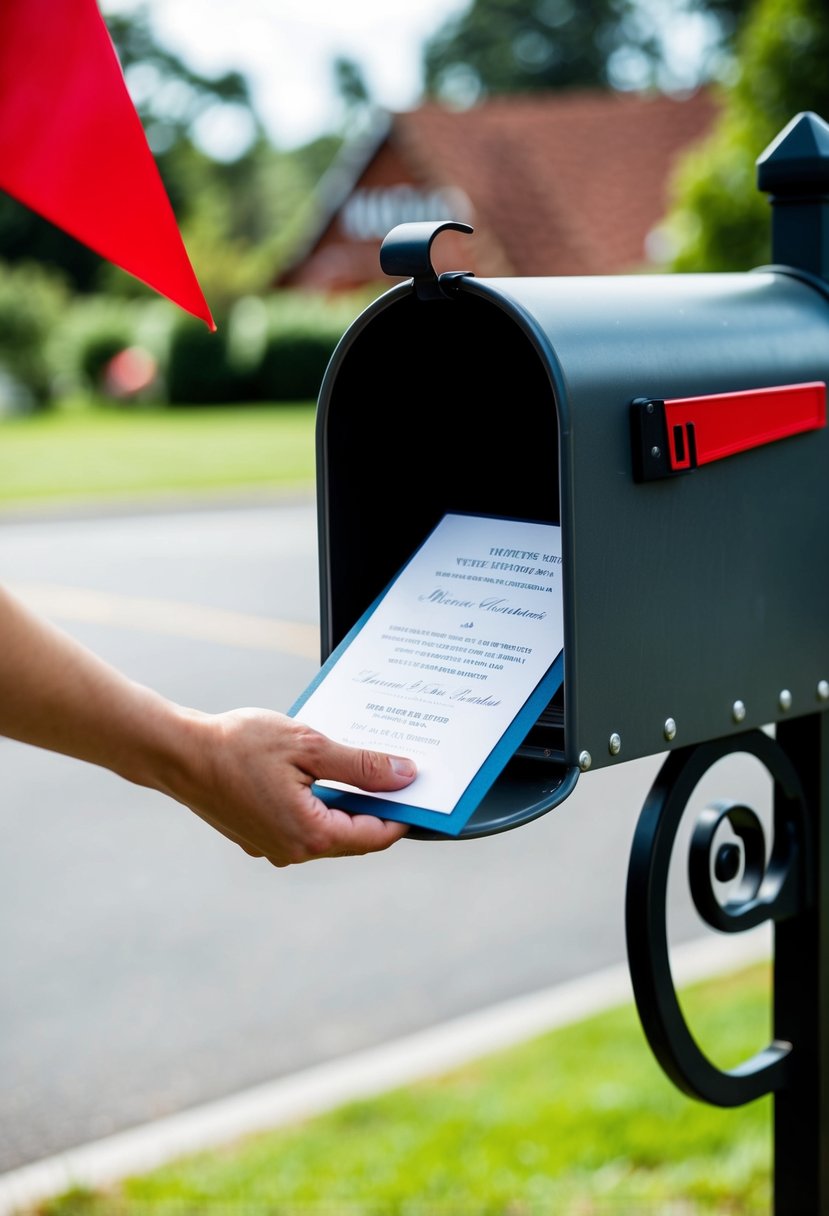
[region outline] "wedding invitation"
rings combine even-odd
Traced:
[[[328,804],[457,836],[563,680],[562,567],[559,526],[529,521],[458,513],[445,516],[331,655],[288,713],[341,743],[408,756],[419,766],[415,780],[401,791],[372,794],[341,783],[319,780],[313,790]]]

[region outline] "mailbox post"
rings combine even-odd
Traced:
[[[826,425],[826,385],[829,380],[829,125],[812,113],[797,115],[758,160],[759,187],[772,197],[772,263],[743,274],[480,279],[462,270],[437,275],[431,263],[431,244],[443,228],[472,231],[452,219],[398,226],[381,247],[381,266],[400,281],[371,305],[343,335],[322,381],[316,419],[322,654],[325,660],[440,518],[451,511],[527,518],[560,525],[563,556],[564,682],[457,839],[467,839],[515,828],[562,804],[584,772],[668,751],[644,806],[631,846],[626,903],[628,951],[635,998],[646,1037],[669,1078],[695,1099],[730,1107],[773,1093],[775,1216],[829,1216],[829,580],[829,429]],[[774,782],[773,839],[767,843],[759,817],[749,806],[719,802],[703,810],[692,834],[688,863],[690,891],[702,919],[719,932],[736,932],[769,920],[774,924],[774,1028],[768,1047],[733,1071],[718,1070],[700,1051],[682,1016],[671,978],[666,918],[668,868],[680,819],[707,769],[732,753],[747,753],[765,766]],[[412,829],[415,839],[447,839],[425,829]],[[729,883],[722,903],[714,879]]]
[[[829,1211],[829,717],[826,712],[829,684],[824,676],[816,683],[813,711],[778,721],[774,740],[760,730],[675,751],[667,759],[645,803],[634,838],[629,867],[626,913],[629,961],[640,1018],[651,1047],[669,1077],[688,1095],[721,1106],[739,1105],[768,1093],[774,1096],[774,1211],[777,1216],[821,1216]],[[714,1068],[696,1046],[680,1012],[670,975],[665,926],[666,869],[680,816],[699,778],[718,758],[742,750],[758,758],[774,778],[773,840],[768,850],[759,819],[749,807],[723,803],[704,809],[692,833],[688,862],[689,886],[698,912],[712,928],[733,933],[769,920],[773,922],[773,1038],[766,1050],[727,1073]],[[798,115],[758,159],[758,184],[772,203],[772,255],[775,266],[806,281],[829,299],[829,127],[813,115]],[[714,897],[712,875],[721,879],[741,879],[725,906]],[[741,844],[716,844],[716,830],[727,820]],[[829,470],[816,508],[823,514],[829,507]],[[793,708],[785,688],[780,702]],[[820,550],[814,560],[827,560]],[[823,627],[829,632],[829,611]]]

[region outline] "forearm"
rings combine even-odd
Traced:
[[[405,827],[367,815],[355,816],[327,807],[313,792],[314,780],[328,778],[375,792],[405,788],[415,776],[415,765],[403,758],[341,745],[285,715],[270,710],[238,709],[215,715],[185,708],[125,676],[59,629],[34,614],[0,586],[0,734],[107,768],[128,780],[160,791],[186,806],[250,854],[267,857],[279,867],[317,857],[361,854],[386,848],[405,833]]]
[[[190,722],[199,716],[126,677],[65,633],[28,610],[19,600],[0,588],[0,734],[111,769],[130,781],[167,790],[174,782],[191,737]]]

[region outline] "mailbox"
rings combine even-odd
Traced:
[[[444,227],[472,231],[451,219],[393,228],[381,249],[381,265],[399,281],[370,305],[344,334],[327,369],[318,400],[317,437],[322,647],[325,658],[447,511],[505,515],[560,524],[562,534],[565,674],[561,691],[545,709],[460,836],[483,836],[525,823],[563,802],[584,772],[829,707],[829,431],[825,424],[825,386],[829,377],[829,288],[823,277],[797,265],[773,263],[744,273],[480,279],[461,270],[437,275],[431,264],[431,245]],[[788,150],[783,137],[766,158],[773,167]]]

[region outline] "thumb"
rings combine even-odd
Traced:
[[[398,790],[407,786],[417,774],[416,764],[410,759],[372,750],[350,747],[329,741],[330,746],[320,758],[317,778],[340,781],[368,791]]]

